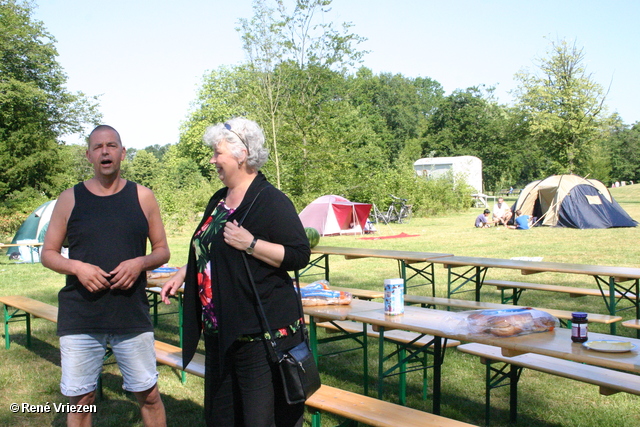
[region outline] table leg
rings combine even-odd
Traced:
[[[455,266],[447,265],[448,273],[448,281],[447,298],[452,298],[453,294],[475,291],[475,300],[480,302],[480,293],[488,268],[477,266],[468,268],[467,270],[460,274],[454,272],[453,267]],[[461,290],[469,283],[473,285],[474,289]],[[462,283],[457,284],[458,280]],[[453,287],[454,283],[458,286]]]
[[[379,333],[379,340],[378,371],[378,398],[382,400],[383,394],[384,372],[383,361],[385,360],[384,353],[384,327],[380,326],[378,331]]]
[[[615,284],[615,280],[613,277],[609,277],[609,300],[610,314],[615,316],[617,310],[617,304],[615,294],[616,288]],[[616,326],[617,322],[610,323],[610,333],[615,336],[616,333]]]
[[[435,283],[434,264],[430,263],[422,268],[414,267],[408,263],[404,260],[398,260],[401,278],[403,279],[405,285],[404,288],[404,293],[406,294],[409,287],[416,287],[430,284],[432,292],[431,296],[435,297]],[[427,283],[410,286],[408,284],[408,282],[417,277],[421,277],[425,279]],[[412,270],[413,274],[409,277],[406,270]]]
[[[183,346],[183,317],[184,313],[183,302],[183,295],[180,291],[177,295],[178,297],[178,303],[179,325],[179,346],[182,350]],[[186,371],[182,370],[181,379],[182,384],[185,384],[187,380]]]
[[[441,368],[443,360],[442,347],[442,338],[434,335],[433,353],[434,351],[434,367],[433,390],[433,414],[440,415],[441,391]]]
[[[324,275],[326,280],[329,281],[329,255],[324,254],[310,261],[308,265],[301,271],[297,270],[294,273],[297,283],[300,283],[300,277],[302,276],[313,267],[317,267],[324,270]],[[324,268],[320,263],[324,260]]]
[[[398,355],[399,360],[401,361],[399,367],[399,373],[400,371],[399,380],[399,401],[401,405],[406,406],[406,364],[404,361],[406,357],[406,352],[404,348],[400,348]]]
[[[640,287],[639,283],[640,279],[635,279],[633,287],[634,287],[634,293],[637,297],[635,298],[640,298],[639,293]],[[640,301],[637,299],[634,302],[636,309],[636,319],[640,319]],[[636,338],[640,338],[640,329],[636,329]]]
[[[310,347],[315,360],[316,364],[318,364],[318,360],[317,339],[317,328],[314,316],[310,316],[309,321],[309,331]]]
[[[4,320],[5,340],[5,348],[8,349],[10,348],[10,344],[9,325],[9,321],[11,318],[7,305],[3,305]]]
[[[631,308],[635,308],[635,314],[636,318],[640,318],[640,300],[636,299],[639,293],[639,283],[640,279],[633,279],[632,284],[627,287],[616,281],[614,277],[609,277],[605,279],[594,274],[594,278],[603,298],[606,307],[610,315],[615,316],[619,312]],[[633,307],[617,308],[622,300],[627,300]],[[615,335],[617,329],[616,327],[617,323],[615,322],[610,324],[610,334]],[[640,339],[640,329],[635,335]],[[605,295],[608,290],[609,296]],[[615,295],[619,292],[619,296]]]
[[[27,347],[30,348],[31,346],[31,314],[26,312],[25,313],[26,326],[27,342]]]
[[[362,345],[363,351],[363,375],[364,379],[363,392],[366,397],[368,394],[368,388],[369,384],[368,375],[368,343],[367,324],[363,323]]]

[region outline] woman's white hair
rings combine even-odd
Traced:
[[[235,117],[224,123],[220,123],[207,128],[203,137],[204,142],[208,144],[215,150],[221,141],[226,141],[231,152],[234,157],[240,161],[243,149],[247,152],[246,164],[248,168],[257,171],[265,164],[268,158],[268,151],[265,145],[265,137],[262,128],[254,121],[241,117]]]

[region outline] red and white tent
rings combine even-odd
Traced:
[[[363,234],[372,205],[365,203],[360,203],[352,202],[342,197],[334,195],[326,195],[318,198],[305,207],[299,215],[301,221],[304,227],[312,227],[319,231],[321,236],[345,234]]]

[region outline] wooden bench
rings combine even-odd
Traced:
[[[508,304],[502,304],[455,299],[415,295],[408,294],[404,297],[405,303],[416,304],[420,304],[423,306],[438,306],[467,309],[505,309],[520,308],[524,306],[516,306]],[[610,324],[616,322],[621,321],[623,317],[592,313],[588,313],[588,321],[594,323]],[[572,316],[571,311],[542,308],[530,307],[537,310],[544,311],[562,320],[571,320]]]
[[[501,291],[501,301],[506,304],[510,301],[516,305],[524,290],[536,290],[552,292],[567,293],[573,298],[588,296],[592,296],[609,297],[609,290],[604,289],[601,291],[598,289],[582,288],[556,285],[540,284],[521,282],[498,280],[485,280],[483,285],[494,286]],[[623,296],[628,299],[637,300],[636,294],[627,293]],[[513,293],[510,297],[505,296],[505,289],[512,289]],[[623,295],[616,292],[617,298]]]
[[[632,374],[551,357],[529,353],[511,357],[502,356],[501,348],[483,344],[471,343],[458,346],[457,350],[481,357],[481,362],[487,366],[486,377],[486,394],[485,423],[489,425],[490,409],[490,389],[510,385],[510,421],[515,424],[517,417],[517,385],[522,369],[526,368],[599,386],[599,393],[606,396],[621,392],[626,392],[640,396],[640,376]],[[490,365],[501,361],[504,365],[499,368],[494,368]],[[509,364],[509,372],[505,371]]]
[[[640,329],[640,319],[633,319],[622,322],[622,324],[623,326],[634,329]]]
[[[320,412],[330,413],[371,426],[394,427],[402,426],[441,427],[458,427],[471,426],[469,424],[377,399],[326,385],[323,386],[306,401],[306,406],[313,412],[313,426],[320,426]],[[155,344],[157,362],[178,369],[182,369],[182,352],[180,348],[157,340]],[[186,371],[204,378],[204,355],[197,353],[188,365]]]
[[[31,316],[48,320],[57,324],[58,308],[55,306],[41,302],[28,297],[16,295],[17,296],[4,296],[0,297],[0,301],[4,306],[4,318],[5,348],[10,349],[10,344],[9,323],[19,321],[26,321],[26,329],[27,347],[31,346]],[[10,307],[16,309],[12,312]]]
[[[404,375],[408,372],[419,370],[423,370],[423,399],[427,399],[428,384],[427,380],[428,358],[427,346],[431,343],[434,337],[429,335],[421,335],[417,333],[400,330],[387,330],[384,334],[384,339],[397,345],[401,348],[404,346],[410,346],[423,352],[419,367],[411,366],[400,370],[401,380],[399,385],[400,391],[400,403],[406,402],[406,388],[404,379]],[[332,322],[320,322],[315,325],[321,327],[331,332],[342,332],[348,334],[363,334],[363,325],[359,323],[350,321],[334,321]],[[371,325],[366,325],[366,332],[368,337],[379,338],[379,332],[373,329]],[[460,342],[456,340],[444,340],[444,348],[459,346]],[[390,373],[387,375],[383,374],[379,381],[379,395],[382,395],[382,382],[386,376],[398,375]],[[383,364],[389,357],[378,360],[378,372],[383,372]],[[404,358],[404,351],[400,350],[397,352],[399,361]],[[368,375],[365,371],[365,381],[368,381]],[[364,365],[368,365],[366,355]]]

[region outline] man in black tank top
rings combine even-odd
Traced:
[[[169,260],[170,254],[157,202],[151,190],[120,177],[120,165],[126,154],[118,132],[110,126],[100,125],[91,132],[86,156],[93,166],[94,177],[65,191],[59,197],[52,215],[42,251],[41,260],[44,266],[67,276],[65,285],[59,293],[58,333],[60,340],[62,373],[61,392],[68,397],[72,405],[92,405],[95,400],[95,391],[107,345],[111,346],[123,376],[125,390],[134,393],[141,407],[144,426],[166,426],[165,412],[157,384],[153,331],[146,294],[146,271],[159,267]],[[91,426],[91,413],[78,413],[68,412],[67,425]],[[66,238],[69,244],[69,259],[62,257],[60,250]],[[146,255],[147,239],[151,242],[151,252]]]

